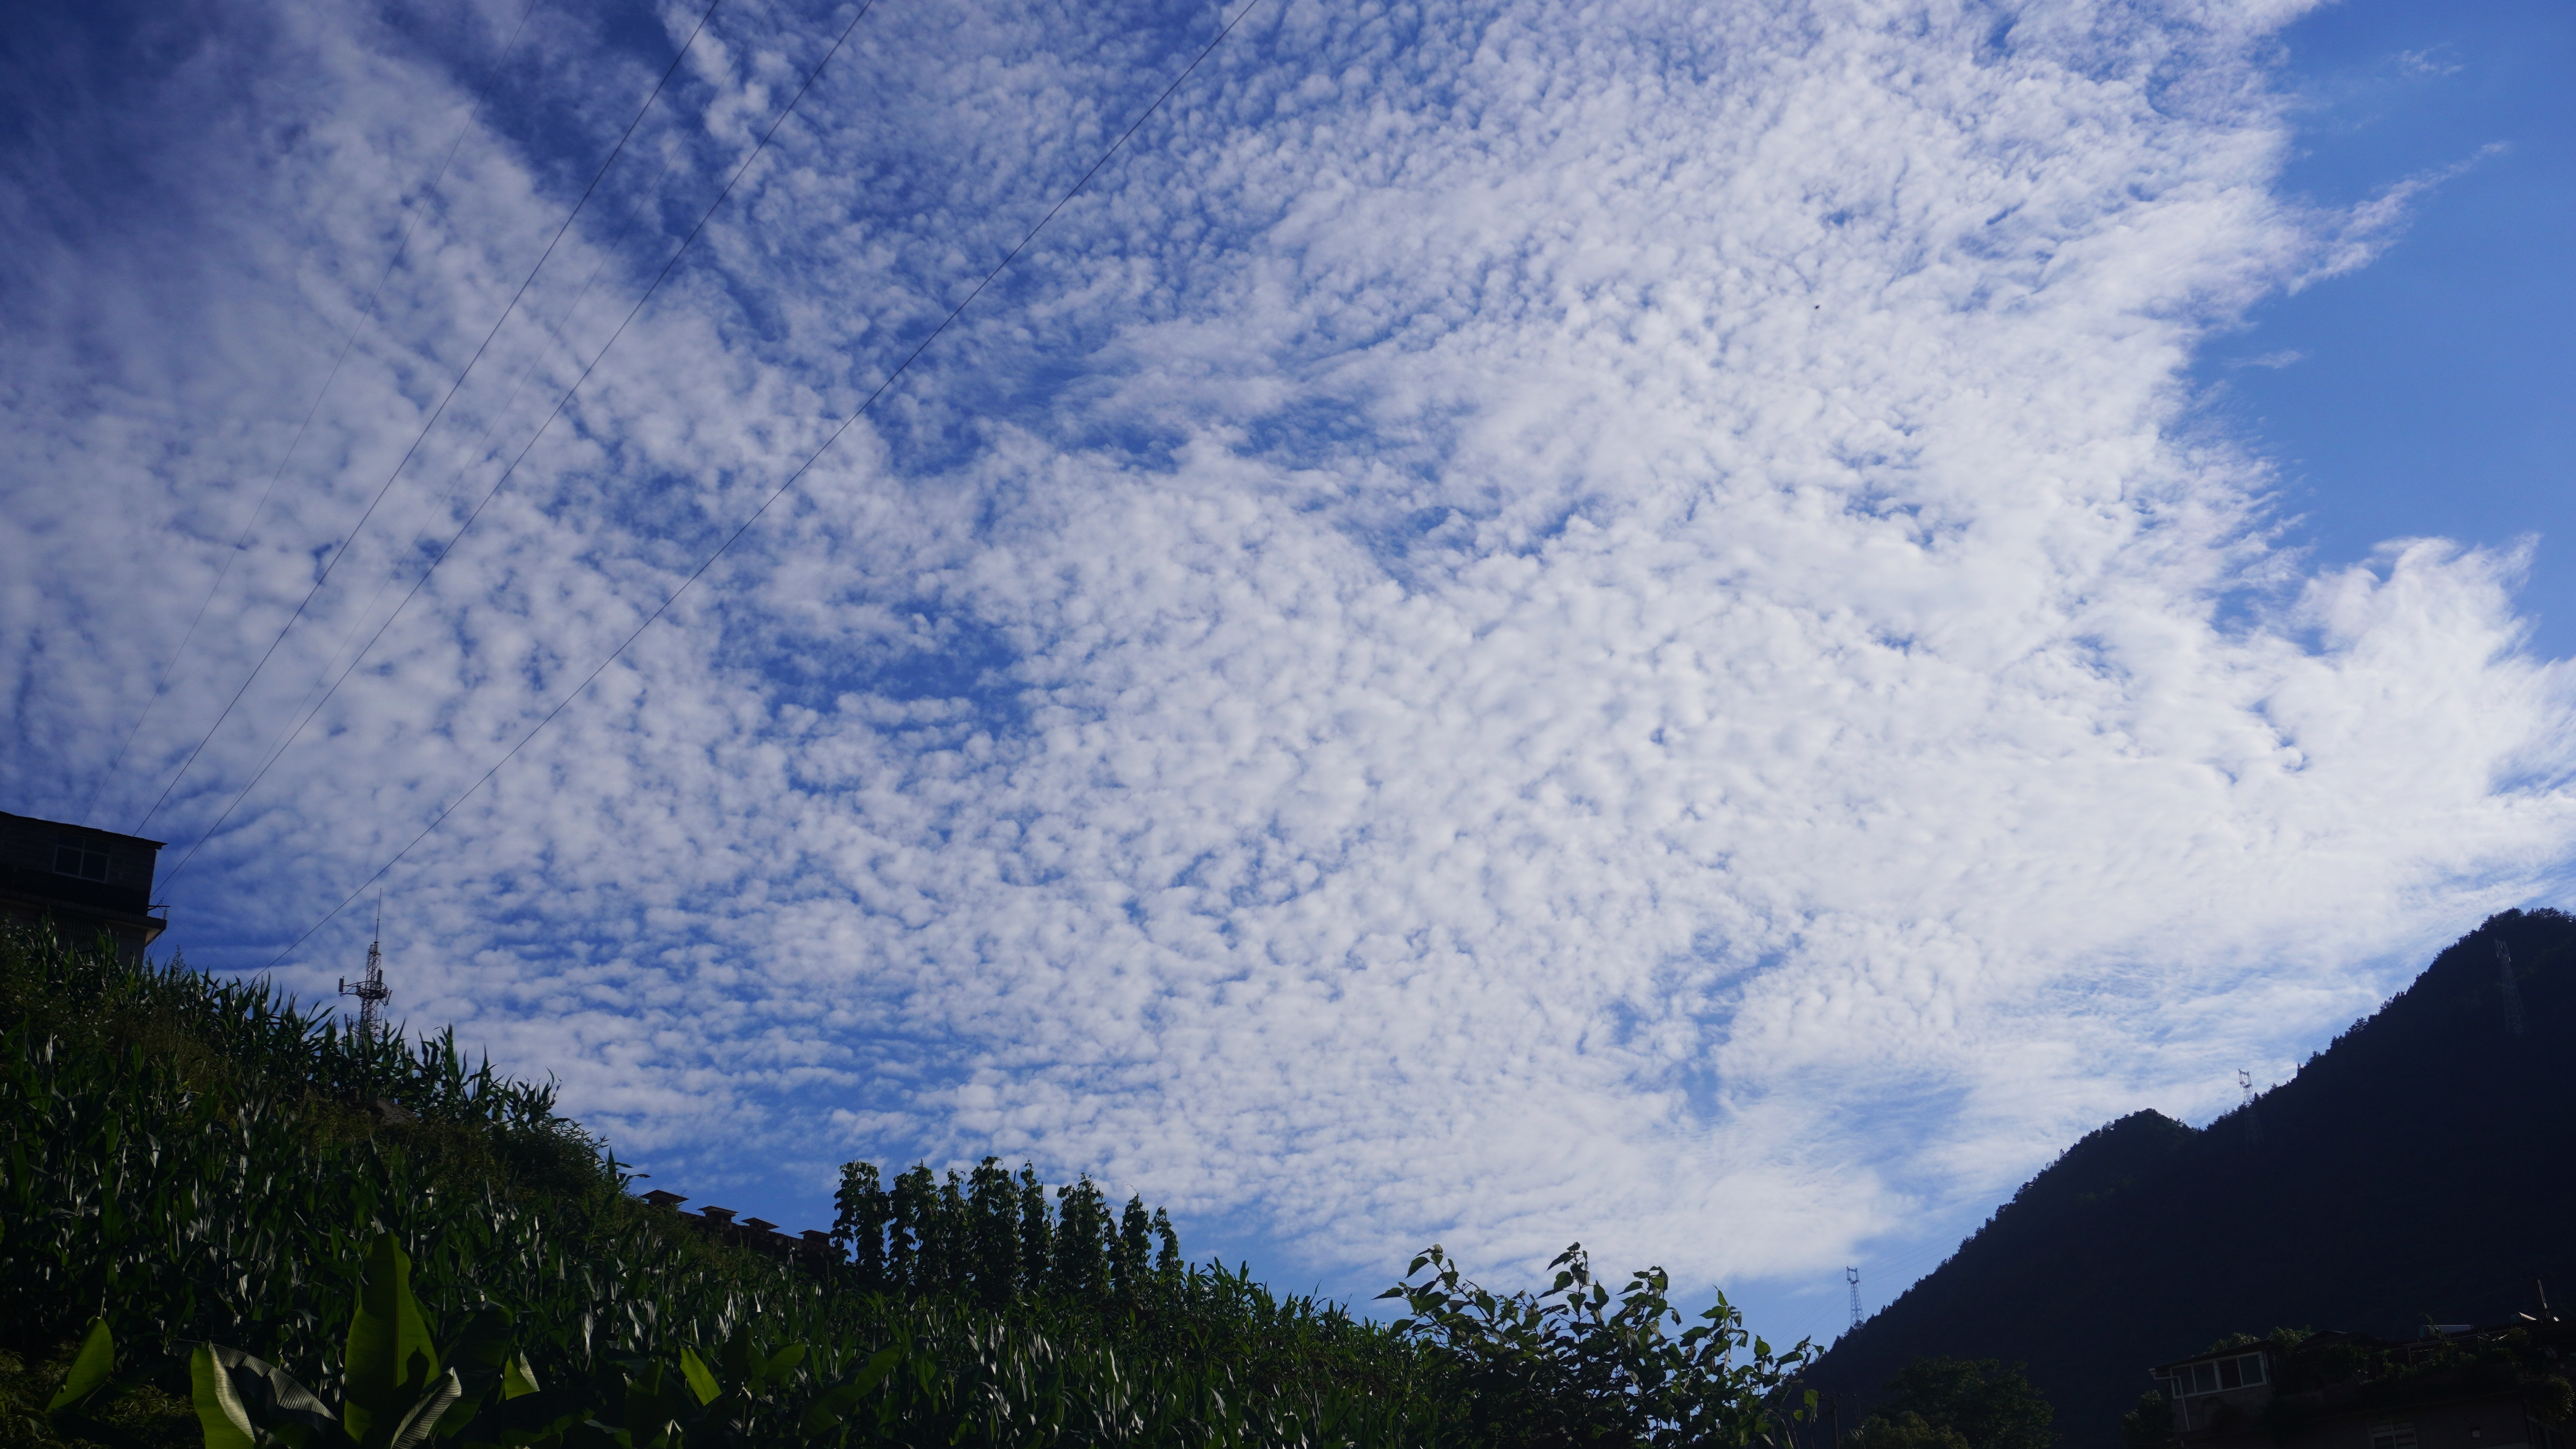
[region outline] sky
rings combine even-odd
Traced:
[[[824,1224],[837,1163],[1021,1161],[1169,1205],[1187,1240],[1291,1286],[1366,1297],[1434,1240],[1503,1286],[1579,1238],[1614,1273],[1650,1262],[1727,1290],[1776,1339],[1839,1328],[1849,1263],[1876,1307],[2085,1130],[2147,1106],[2199,1122],[2296,1064],[2492,910],[2563,902],[2575,845],[2566,328],[2571,7],[2118,3],[1197,4],[308,2],[36,7],[0,44],[1,808],[160,838],[169,949],[321,995],[359,964],[378,905],[397,1014],[542,1078],[656,1185],[797,1227]]]
[[[2576,523],[2567,459],[2576,452],[2576,413],[2562,404],[2576,385],[2565,337],[2576,330],[2576,279],[2559,260],[2576,225],[2576,98],[2562,82],[2576,65],[2576,8],[2562,3],[2429,8],[2379,0],[2345,0],[2289,27],[2277,85],[2295,99],[2293,151],[2279,184],[2284,193],[2319,206],[2353,206],[2408,178],[2442,179],[2412,200],[2401,237],[2369,265],[2256,304],[2245,332],[2204,349],[2191,374],[2209,393],[2211,413],[2279,466],[2284,511],[2300,519],[2289,538],[2333,562],[2359,561],[2384,538],[2430,534],[2505,550],[2532,538],[2533,566],[2516,599],[2537,651],[2555,659],[2576,652],[2576,570],[2560,553]]]

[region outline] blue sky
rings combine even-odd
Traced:
[[[2140,4],[1419,5],[1268,0],[863,419],[840,426],[1217,30],[1206,6],[722,3],[618,148],[704,6],[309,5],[41,9],[0,51],[0,490],[5,808],[165,837],[172,942],[194,962],[324,990],[362,956],[367,903],[311,929],[380,868],[397,1008],[543,1075],[661,1186],[796,1225],[822,1221],[835,1163],[1000,1156],[1170,1202],[1188,1237],[1297,1285],[1365,1295],[1430,1240],[1508,1283],[1572,1240],[1730,1289],[1776,1337],[1837,1327],[1849,1262],[1877,1304],[2072,1139],[2139,1106],[2205,1119],[2246,1069],[2272,1081],[2491,909],[2561,899],[2576,836],[2564,531],[2567,145],[2568,8]],[[758,142],[844,27],[849,37],[765,150]],[[701,577],[709,553],[790,477],[796,484]]]
[[[2576,365],[2564,340],[2576,330],[2576,280],[2562,258],[2576,227],[2576,103],[2563,81],[2576,64],[2576,7],[2555,3],[2435,7],[2347,0],[2288,27],[2279,84],[2299,99],[2297,149],[2281,177],[2284,191],[2330,206],[2355,204],[2409,177],[2458,169],[2414,206],[2403,235],[2368,267],[2252,308],[2249,330],[2210,350],[2194,376],[2220,393],[2213,411],[2258,440],[2282,467],[2285,507],[2303,520],[2292,534],[2332,561],[2360,560],[2384,538],[2427,533],[2500,548],[2535,535],[2531,577],[2520,598],[2540,651],[2560,658],[2576,650],[2576,563],[2564,555],[2575,514],[2567,478],[2576,447]],[[2246,365],[2296,354],[2287,366]]]

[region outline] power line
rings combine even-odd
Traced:
[[[272,969],[420,844],[580,696],[785,494],[800,480],[954,322],[1169,99],[1262,0],[1249,0],[1072,186],[847,418],[816,447],[711,554],[707,557],[573,689],[450,804],[446,805],[397,853],[268,963]]]
[[[555,233],[477,349],[442,398],[438,406],[394,468],[313,585],[215,721],[132,832],[139,833],[166,800],[238,704],[341,561],[348,556],[359,534],[446,410],[555,249],[596,190],[683,60],[720,0],[710,0],[706,10],[609,155]]]
[[[497,65],[455,136],[439,170],[422,194],[423,205],[413,213],[326,376],[246,521],[243,533],[229,552],[181,640],[157,678],[145,709],[98,778],[81,812],[84,819],[89,818],[105,788],[164,695],[171,676],[241,552],[246,549],[259,518],[366,323],[372,319],[383,289],[407,252],[408,243],[477,119],[498,77]],[[504,57],[514,48],[538,0],[527,0],[518,22],[500,50]]]
[[[216,820],[200,834],[177,864],[161,876],[164,886],[175,880],[215,836],[261,781],[369,653],[427,581],[428,577],[444,559],[518,465],[515,458],[447,544],[440,549],[430,566],[368,639],[346,667],[333,676],[331,666],[341,658],[359,629],[374,612],[385,591],[391,587],[397,576],[390,572],[365,607],[354,615],[342,640],[301,704],[310,706],[272,746],[258,769],[236,794]],[[655,177],[637,196],[613,237],[610,246],[596,263],[558,325],[548,329],[552,341],[569,349],[569,342],[561,330],[570,325],[598,280],[605,272],[615,245],[622,240],[671,169],[672,159],[666,155],[662,168]],[[546,358],[542,348],[523,368],[508,394],[468,453],[478,456],[507,413],[528,379]],[[518,456],[523,459],[528,449],[524,447]],[[564,404],[559,401],[556,411],[560,413]],[[322,690],[319,699],[315,699],[315,690]],[[323,689],[325,679],[329,681],[329,689]],[[598,360],[596,355],[591,365],[595,367]],[[545,430],[541,424],[538,436]]]
[[[566,409],[595,369],[671,273],[750,167],[764,152],[770,141],[796,108],[814,81],[872,7],[875,0],[865,0],[844,30],[808,74],[796,94],[773,121],[753,149],[738,165],[723,187],[633,306],[539,426],[446,544],[440,549],[427,568],[349,664],[279,742],[259,769],[235,796],[213,825],[198,838],[189,851],[164,879],[174,879],[195,857],[241,804],[293,741],[328,702],[418,594],[479,518],[484,510],[515,473],[528,454]],[[350,633],[354,634],[356,626],[354,622]],[[599,274],[595,267],[593,279]],[[364,622],[362,614],[357,622]],[[339,657],[335,650],[334,661]],[[382,586],[377,596],[381,598]]]

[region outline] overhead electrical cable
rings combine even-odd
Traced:
[[[196,856],[356,668],[429,581],[556,420],[560,418],[587,379],[667,279],[753,163],[757,161],[819,75],[876,1],[865,0],[823,57],[810,69],[803,83],[737,167],[650,284],[499,477],[356,656],[287,733],[257,771],[163,881],[175,878]]]
[[[89,818],[106,786],[166,692],[168,683],[239,555],[247,548],[258,520],[365,325],[372,319],[383,289],[407,253],[408,243],[490,96],[499,71],[496,64],[447,151],[440,168],[422,194],[422,205],[412,213],[380,277],[368,296],[314,398],[247,519],[242,534],[226,557],[182,638],[160,672],[145,708],[99,777],[82,809],[82,819]],[[538,0],[527,0],[516,26],[500,50],[504,57],[514,48]]]
[[[763,502],[644,619],[624,639],[465,790],[444,807],[397,852],[271,960],[273,969],[394,867],[474,795],[571,704],[766,514],[908,370],[925,352],[1155,114],[1262,0],[1248,0],[1047,212],[940,322],[830,434],[764,498]]]
[[[428,579],[426,571],[345,668],[332,672],[367,619],[373,617],[384,593],[398,580],[398,574],[389,571],[364,609],[355,613],[325,668],[297,707],[303,712],[271,746],[258,770],[238,791],[214,823],[201,832],[178,864],[159,877],[164,886],[176,878],[220,831],[253,790],[362,661]],[[607,268],[613,253],[671,169],[672,159],[666,155],[662,169],[639,194],[611,240],[558,324],[548,329],[550,341],[570,351],[571,344],[564,331],[578,315],[583,304]],[[494,411],[483,432],[467,452],[467,457],[479,457],[530,377],[550,354],[541,347],[523,368],[500,406]],[[433,558],[429,573],[450,552],[516,466],[515,458],[456,534]],[[518,457],[524,458],[527,450],[523,447]]]
[[[711,0],[698,22],[590,182],[464,368],[452,382],[436,408],[307,593],[236,692],[133,831],[138,834],[169,797],[276,652],[341,561],[349,555],[360,533],[450,404],[604,178],[685,57],[721,0]]]

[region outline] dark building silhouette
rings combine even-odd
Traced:
[[[137,956],[165,930],[165,922],[149,914],[158,852],[163,842],[64,823],[0,812],[0,918],[33,921],[49,919],[66,942],[85,942],[103,932],[129,956]]]
[[[809,1229],[795,1236],[779,1230],[778,1225],[756,1217],[735,1222],[736,1210],[714,1206],[703,1207],[696,1215],[678,1209],[689,1198],[657,1188],[641,1195],[646,1204],[669,1210],[713,1240],[752,1249],[784,1260],[802,1262],[819,1271],[847,1260],[843,1250],[832,1243],[829,1232]]]

